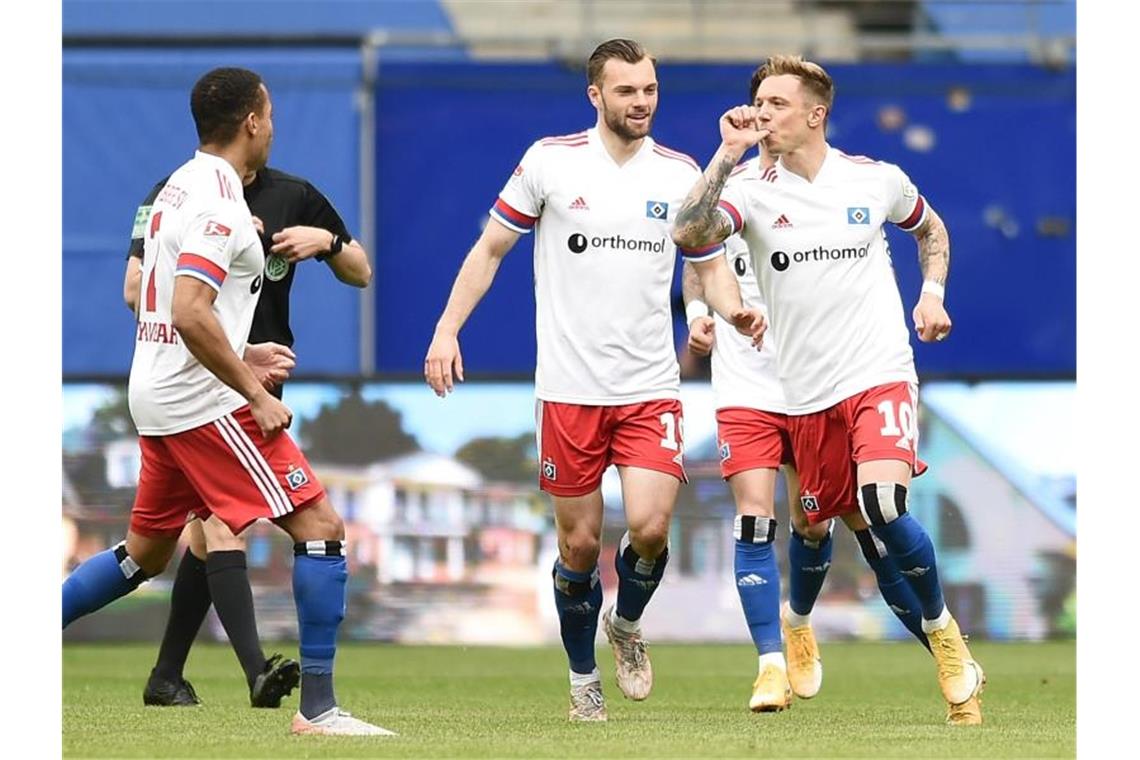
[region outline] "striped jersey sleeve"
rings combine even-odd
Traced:
[[[239,203],[221,202],[216,204],[211,204],[199,212],[187,227],[185,236],[180,242],[175,272],[175,276],[189,276],[200,280],[219,291],[225,279],[233,256],[237,248]]]
[[[544,196],[542,180],[542,141],[532,144],[512,173],[489,212],[491,217],[508,228],[522,234],[531,232],[541,215],[544,202]]]
[[[904,231],[911,232],[918,228],[926,218],[927,204],[907,175],[898,167],[892,164],[885,164],[886,172],[888,207],[887,219]]]

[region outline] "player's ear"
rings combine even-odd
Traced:
[[[818,104],[813,106],[808,115],[808,122],[809,126],[814,128],[822,125],[827,115],[827,107],[822,104]]]
[[[591,103],[596,108],[601,108],[600,95],[600,90],[598,86],[594,84],[589,84],[587,88],[587,96]]]

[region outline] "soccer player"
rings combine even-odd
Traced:
[[[265,389],[241,358],[263,282],[265,257],[248,207],[240,194],[241,177],[266,166],[273,134],[272,103],[260,76],[243,68],[214,69],[198,80],[191,93],[191,108],[201,145],[195,156],[172,174],[155,201],[148,222],[143,258],[141,299],[129,390],[130,413],[140,434],[142,468],[126,541],[85,561],[65,581],[62,592],[63,626],[128,593],[166,567],[190,510],[202,517],[215,513],[235,535],[262,516],[281,526],[294,540],[293,587],[299,622],[302,674],[300,707],[291,724],[293,734],[390,735],[388,731],[355,718],[339,707],[332,685],[337,633],[345,608],[346,566],[343,525],[303,455],[285,430],[293,416],[288,408]]]
[[[252,596],[248,579],[244,538],[233,535],[221,520],[213,516],[203,522],[193,517],[186,528],[189,545],[179,564],[171,597],[171,609],[155,667],[149,677],[143,693],[144,704],[190,706],[200,703],[192,686],[183,676],[183,668],[196,635],[212,602],[243,668],[253,707],[276,708],[300,680],[300,665],[277,654],[265,659],[257,632]],[[243,196],[252,214],[267,257],[261,292],[254,315],[245,360],[262,364],[270,393],[280,400],[284,378],[296,362],[291,349],[294,341],[289,322],[289,297],[297,263],[312,258],[325,261],[339,280],[362,289],[370,283],[372,274],[366,250],[351,237],[343,221],[327,198],[308,181],[267,166],[243,176]],[[140,295],[143,246],[152,207],[168,179],[157,182],[137,210],[124,279],[124,299],[137,314]]]
[[[663,576],[668,559],[667,536],[678,488],[685,479],[678,364],[672,346],[670,288],[676,261],[668,225],[700,169],[689,157],[658,144],[649,136],[659,97],[654,60],[638,42],[616,38],[598,45],[587,62],[588,96],[597,113],[596,126],[582,132],[538,140],[526,152],[490,211],[491,219],[461,267],[425,358],[425,379],[440,397],[447,395],[464,373],[457,333],[490,286],[499,263],[521,235],[536,229],[534,256],[537,321],[536,412],[541,488],[552,496],[559,551],[552,573],[555,601],[570,669],[570,721],[605,720],[607,714],[593,647],[603,594],[597,569],[604,512],[600,487],[604,469],[612,463],[618,467],[628,528],[613,558],[619,579],[616,605],[602,614],[602,623],[615,655],[618,686],[627,698],[643,701],[650,693],[653,675],[640,627],[641,616]],[[759,344],[765,326],[760,313],[744,308],[719,244],[682,251],[699,272],[710,306]]]
[[[801,482],[801,504],[813,525],[858,510],[921,602],[922,628],[932,646],[941,692],[950,707],[948,721],[959,726],[981,723],[979,695],[986,680],[943,600],[932,542],[920,524],[906,512],[910,478],[921,470],[917,454],[917,380],[900,298],[882,226],[889,222],[915,235],[925,283],[912,314],[920,341],[944,340],[952,326],[942,300],[950,260],[947,228],[898,166],[844,154],[826,144],[825,129],[835,93],[831,78],[822,68],[797,56],[772,56],[761,69],[755,104],[731,109],[720,118],[721,145],[679,212],[673,236],[678,245],[700,247],[714,244],[739,231],[746,242],[771,322],[788,414],[788,432]],[[730,174],[745,151],[758,144],[778,160],[770,170]]]
[[[722,475],[730,486],[737,508],[734,529],[735,548],[734,573],[744,615],[759,656],[758,672],[748,707],[755,712],[779,711],[790,705],[791,694],[807,699],[816,695],[822,684],[820,653],[809,618],[831,563],[833,521],[809,524],[800,502],[800,493],[787,430],[786,406],[776,370],[776,354],[769,341],[758,352],[716,315],[709,316],[695,271],[687,264],[681,280],[689,326],[688,349],[698,356],[712,355],[712,385],[716,396],[718,437]],[[920,603],[890,557],[881,552],[858,512],[841,516],[855,535],[889,608],[923,645],[930,648],[921,626]],[[789,547],[789,598],[781,615],[779,603],[780,575],[772,544],[776,535],[775,504],[776,474],[782,466],[787,486],[791,524]],[[725,255],[737,276],[744,303],[763,310],[747,247],[738,234],[725,240]],[[782,653],[781,633],[787,646],[787,661]],[[745,163],[737,171],[754,170]]]

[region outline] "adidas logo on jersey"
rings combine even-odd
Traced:
[[[569,209],[572,210],[589,210],[589,206],[585,200],[582,196],[579,196],[570,204]]]
[[[788,219],[785,214],[781,214],[778,218],[772,225],[772,229],[776,229],[789,228],[793,227],[792,223]]]

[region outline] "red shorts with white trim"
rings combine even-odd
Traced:
[[[674,399],[664,399],[617,406],[590,406],[537,400],[536,417],[538,439],[540,488],[556,496],[574,497],[589,494],[600,486],[605,468],[611,464],[631,466],[663,472],[687,483],[683,465],[683,423],[681,401]]]
[[[213,512],[236,534],[259,518],[276,519],[312,504],[325,493],[306,459],[286,431],[265,440],[247,405],[234,412],[210,423],[171,436],[140,436],[142,463],[137,492],[131,514],[130,530],[146,536],[178,536],[191,512],[205,520]]]
[[[721,473],[723,478],[727,479],[740,472],[753,469],[778,469],[781,464],[792,464],[794,460],[787,425],[787,415],[740,407],[725,407],[717,410],[716,414]]]
[[[928,466],[918,458],[917,386],[903,381],[874,387],[851,397],[828,409],[810,414],[788,416],[788,431],[800,480],[801,500],[808,521],[814,524],[858,510],[856,466],[860,463],[882,460],[898,460],[910,463],[913,475],[921,475]]]

